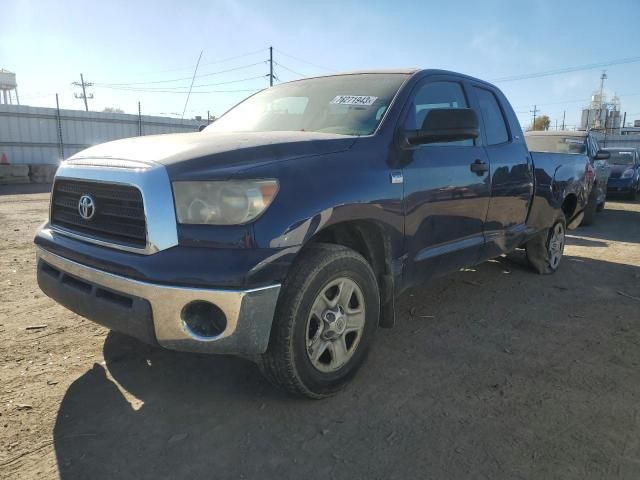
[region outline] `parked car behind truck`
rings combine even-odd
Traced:
[[[611,167],[611,171],[607,191],[608,195],[624,195],[631,200],[635,200],[640,192],[640,153],[637,148],[610,147],[605,149],[611,154],[609,161]]]
[[[526,133],[526,142],[530,150],[551,153],[587,155],[592,166],[595,176],[592,191],[584,214],[583,225],[591,225],[595,219],[596,214],[604,209],[610,172],[610,167],[607,160],[610,155],[608,151],[601,149],[596,138],[590,132],[584,131],[530,131]]]
[[[238,354],[255,360],[269,380],[291,391],[314,399],[330,395],[342,388],[363,362],[377,328],[394,326],[397,296],[407,287],[525,246],[529,262],[538,273],[554,273],[562,259],[566,229],[580,223],[592,183],[587,156],[529,153],[515,114],[501,91],[489,83],[457,73],[434,70],[404,70],[336,75],[281,84],[248,98],[200,133],[138,137],[95,146],[73,156],[60,166],[52,190],[50,219],[36,234],[39,285],[46,294],[82,316],[155,345],[182,351]]]

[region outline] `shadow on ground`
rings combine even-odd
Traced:
[[[609,207],[597,215],[593,225],[589,226],[582,226],[569,233],[575,236],[586,237],[594,239],[616,241],[632,243],[640,243],[640,211],[626,210],[620,207],[634,202],[617,202],[607,202],[608,207],[610,204],[613,208]]]
[[[40,184],[34,183],[32,184],[1,185],[0,186],[0,196],[7,195],[27,194],[42,193],[51,193],[52,184]]]
[[[293,398],[268,385],[251,362],[236,358],[183,354],[150,348],[124,336],[110,332],[104,344],[105,366],[95,365],[69,387],[59,410],[53,436],[61,479],[139,478],[329,478],[583,478],[640,478],[640,431],[638,412],[640,393],[640,335],[637,324],[640,303],[616,293],[640,277],[640,268],[577,257],[566,257],[560,271],[553,277],[532,274],[516,260],[492,261],[407,293],[399,300],[399,324],[394,330],[379,330],[371,355],[351,386],[336,397],[318,402]]]

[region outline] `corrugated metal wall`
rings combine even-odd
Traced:
[[[605,147],[612,147],[635,148],[640,148],[640,135],[605,135],[601,133],[597,132],[592,132],[597,139],[600,146],[604,148]]]
[[[10,164],[57,164],[61,158],[60,151],[57,113],[56,109],[13,105],[0,105],[0,157],[5,154]],[[60,110],[60,118],[65,159],[88,146],[126,137],[139,136],[139,119],[137,115],[80,111],[74,110]],[[196,131],[202,122],[194,120],[185,120],[163,117],[142,115],[142,135],[189,132]]]

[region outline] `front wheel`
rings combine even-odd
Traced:
[[[562,218],[556,221],[551,228],[530,240],[526,243],[526,253],[529,264],[540,274],[550,274],[555,272],[558,268],[563,255],[566,238],[566,220]]]
[[[309,247],[295,263],[282,288],[267,352],[259,358],[258,365],[265,376],[273,383],[293,393],[312,398],[321,398],[332,395],[342,389],[364,361],[379,319],[380,304],[379,291],[375,275],[369,264],[360,254],[343,246],[328,244],[317,244]]]

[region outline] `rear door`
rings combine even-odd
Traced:
[[[482,117],[481,130],[486,152],[491,164],[491,197],[484,227],[486,244],[481,257],[490,258],[497,256],[518,246],[524,237],[528,212],[533,196],[534,181],[532,160],[526,145],[515,115],[503,95],[497,90],[483,84],[474,84],[471,88],[476,106]]]
[[[489,164],[485,150],[478,139],[453,142],[422,145],[405,149],[403,153],[405,166],[403,170],[405,193],[404,199],[406,246],[408,256],[406,280],[412,283],[422,281],[436,274],[444,273],[478,261],[480,250],[484,242],[483,229],[489,201]],[[471,106],[463,81],[455,76],[438,76],[430,76],[416,86],[403,114],[402,129],[416,130],[421,125],[429,110],[435,108],[466,108]],[[473,172],[470,166],[475,163],[483,164],[485,171]]]

